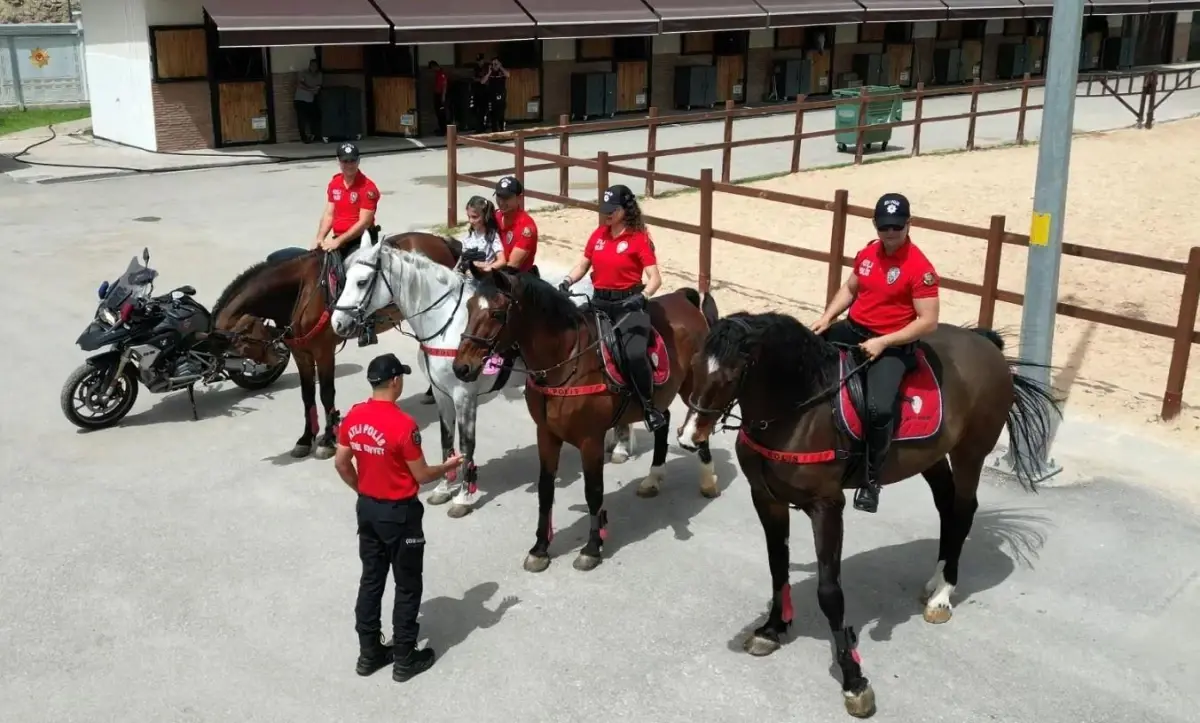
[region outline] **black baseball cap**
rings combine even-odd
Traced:
[[[379,386],[390,381],[397,376],[411,374],[411,368],[403,363],[392,353],[388,353],[376,357],[369,363],[367,371],[367,379],[372,387]]]
[[[337,152],[337,159],[340,161],[358,161],[360,158],[360,152],[356,144],[349,142],[345,142],[339,145]]]
[[[599,205],[599,212],[606,214],[610,214],[614,212],[619,208],[629,208],[634,202],[636,198],[632,191],[625,185],[618,184],[610,187],[604,192],[602,199]]]
[[[906,197],[898,193],[888,193],[880,197],[875,206],[874,215],[874,222],[877,227],[895,226],[902,227],[909,222],[911,215],[910,204]]]
[[[505,176],[498,181],[494,191],[496,196],[500,198],[510,198],[514,196],[521,195],[524,191],[522,183],[514,176]]]

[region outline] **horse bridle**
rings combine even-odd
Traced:
[[[352,306],[333,305],[333,310],[348,313],[357,326],[363,326],[370,316],[384,309],[386,305],[375,312],[367,313],[365,308],[374,294],[377,283],[381,278],[391,300],[395,306],[395,292],[390,283],[388,276],[384,274],[382,260],[385,254],[382,248],[374,262],[369,262],[363,259],[356,260],[354,264],[368,266],[372,271],[367,287],[360,301]],[[420,316],[439,306],[455,289],[450,288],[424,309],[404,319],[409,320]],[[412,338],[421,343],[440,336],[453,321],[455,315],[451,314],[444,325],[436,332],[424,338],[420,338],[401,329],[401,333]],[[459,288],[459,298],[455,308],[461,303],[466,284],[461,284]]]

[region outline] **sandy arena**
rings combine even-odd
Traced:
[[[1065,241],[1184,261],[1196,241],[1189,210],[1200,193],[1200,181],[1186,152],[1200,141],[1200,118],[1162,125],[1151,131],[1127,130],[1077,137],[1073,143]],[[899,190],[909,195],[917,215],[987,227],[992,214],[1006,214],[1010,231],[1028,233],[1037,160],[1036,145],[810,171],[749,185],[827,200],[837,188],[849,189],[851,203],[870,206],[881,193]],[[1200,441],[1200,353],[1193,352],[1180,417],[1169,424],[1158,419],[1171,351],[1172,341],[1059,316],[1054,338],[1055,385],[1069,394],[1068,409],[1071,415],[1127,424],[1172,443],[1193,446]],[[723,311],[785,309],[807,322],[818,316],[824,303],[825,265],[716,241],[713,250],[713,282]],[[1060,301],[1175,325],[1184,277],[1066,256],[1061,271]],[[718,194],[714,204],[714,228],[819,250],[828,250],[832,214],[758,200]],[[982,283],[985,242],[919,230],[915,237],[945,278]],[[593,213],[570,208],[537,214],[546,245],[544,254],[567,262],[575,258],[596,221]],[[652,230],[667,284],[695,283],[698,266],[697,237],[665,229]],[[699,216],[699,195],[687,193],[643,202],[645,213],[697,224]],[[953,324],[977,319],[979,297],[946,290],[943,296],[942,319]],[[1025,249],[1005,245],[999,287],[1020,293],[1024,288]],[[996,312],[996,327],[1010,332],[1014,350],[1021,319],[1020,307],[999,303]],[[869,220],[851,218],[847,230],[847,254],[852,254],[873,235]]]

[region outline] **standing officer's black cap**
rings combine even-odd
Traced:
[[[367,371],[367,378],[370,385],[376,387],[386,383],[398,376],[411,374],[411,368],[403,363],[392,353],[388,353],[376,357],[369,363]]]
[[[895,226],[901,227],[907,224],[911,217],[910,203],[906,197],[898,193],[888,193],[880,197],[875,206],[874,215],[874,222],[877,227]]]
[[[345,142],[339,145],[337,152],[337,159],[340,161],[358,161],[360,158],[360,152],[356,144],[349,142]]]
[[[497,197],[502,199],[520,195],[524,192],[523,184],[514,176],[505,176],[498,181],[494,192]]]

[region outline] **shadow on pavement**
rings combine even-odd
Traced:
[[[494,610],[489,610],[486,603],[494,597],[500,588],[497,582],[483,582],[466,591],[461,600],[446,595],[422,601],[419,620],[422,631],[421,637],[428,641],[427,645],[434,648],[440,660],[448,651],[465,641],[472,632],[479,629],[486,629],[498,624],[506,612],[521,601],[515,596],[507,596],[496,605]]]
[[[841,578],[847,604],[846,623],[860,629],[870,626],[869,637],[875,641],[888,641],[897,627],[922,614],[923,607],[919,598],[936,565],[939,546],[937,537],[872,549],[846,558],[842,561]],[[957,614],[972,596],[1000,585],[1020,566],[1031,567],[1046,539],[1044,529],[1050,525],[1049,518],[1026,510],[994,509],[977,513],[961,558],[959,580],[951,600]],[[831,640],[828,623],[817,602],[817,564],[813,562],[791,564],[791,570],[807,573],[809,577],[791,584],[796,616],[788,633],[782,640],[784,645],[801,636],[824,641]],[[743,641],[767,620],[765,610],[754,622],[744,627],[728,644],[730,650],[743,654]],[[810,540],[808,519],[803,516],[793,516],[792,551],[804,537]],[[840,671],[831,663],[831,674],[840,682]],[[762,559],[764,574],[768,565],[764,549]]]

